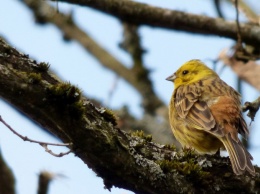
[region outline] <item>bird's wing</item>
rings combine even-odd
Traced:
[[[196,129],[202,130],[206,130],[217,135],[224,136],[223,131],[220,126],[216,127],[216,122],[212,114],[210,109],[205,101],[199,100],[201,95],[201,91],[200,90],[196,85],[192,84],[190,85],[182,86],[177,89],[175,96],[175,107],[178,114],[181,118],[185,119],[186,122],[191,126]]]

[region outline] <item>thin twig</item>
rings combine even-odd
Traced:
[[[32,143],[36,143],[40,145],[46,149],[44,150],[54,156],[59,157],[61,157],[68,154],[72,152],[72,150],[69,150],[68,152],[56,154],[54,153],[50,150],[49,150],[47,146],[49,145],[56,146],[72,146],[72,143],[51,143],[39,141],[34,140],[20,134],[16,131],[7,123],[2,119],[1,114],[0,117],[0,122],[2,122],[9,130],[22,139],[22,140],[31,142]]]
[[[235,57],[240,60],[246,62],[250,60],[256,60],[258,56],[253,53],[253,52],[255,49],[255,48],[247,44],[246,47],[243,46],[242,41],[242,34],[240,25],[239,20],[239,9],[238,0],[235,0],[236,16],[237,34],[237,43],[235,49]]]
[[[70,150],[66,152],[62,152],[58,154],[56,154],[53,152],[51,151],[53,150],[48,149],[48,145],[46,144],[39,144],[46,149],[45,150],[45,151],[52,155],[56,157],[61,157],[65,155],[67,155],[73,151],[71,150]]]
[[[259,24],[258,17],[258,16],[252,8],[253,7],[251,7],[243,0],[239,0],[238,9],[241,11],[239,12],[243,12],[246,17],[249,21],[250,22],[254,24]],[[233,3],[235,1],[233,0],[229,0],[229,2]]]
[[[213,2],[216,10],[219,17],[224,19],[224,16],[222,12],[220,4],[221,4],[221,1],[219,0],[214,0]]]

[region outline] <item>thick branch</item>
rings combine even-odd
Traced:
[[[77,88],[67,83],[62,83],[48,72],[44,63],[37,64],[26,55],[20,53],[8,45],[0,39],[0,96],[41,126],[47,129],[57,136],[64,142],[73,142],[73,152],[102,178],[108,190],[112,185],[131,190],[138,193],[204,193],[206,192],[213,193],[237,191],[244,193],[254,192],[255,193],[260,192],[259,181],[259,172],[254,178],[249,175],[239,176],[234,175],[228,158],[208,157],[198,157],[188,150],[183,153],[178,153],[169,146],[164,146],[150,142],[150,138],[145,136],[137,137],[132,136],[120,130],[116,126],[116,121],[112,112],[102,108],[95,107],[92,103],[85,99]],[[260,172],[257,167],[255,171]]]
[[[124,0],[59,0],[61,2],[67,2],[72,4],[76,4],[93,8],[114,16],[125,21],[131,22],[140,25],[146,25],[154,27],[158,27],[183,31],[194,33],[209,35],[215,35],[230,38],[236,40],[237,38],[237,27],[235,22],[229,22],[222,19],[208,17],[206,16],[191,14],[179,11],[175,11],[152,6],[132,1]],[[248,43],[252,45],[259,46],[260,42],[260,27],[256,25],[241,24],[241,34],[243,42]]]

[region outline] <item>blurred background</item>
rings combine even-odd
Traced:
[[[98,103],[117,112],[120,118],[120,127],[125,130],[150,128],[154,140],[162,144],[174,142],[167,120],[167,110],[160,108],[152,111],[144,107],[146,102],[142,93],[135,85],[128,82],[120,73],[116,73],[85,49],[80,39],[76,41],[66,35],[54,25],[34,16],[34,11],[28,7],[30,1],[14,0],[0,1],[0,35],[18,50],[28,55],[39,62],[46,62],[50,64],[50,69],[61,78],[81,88],[84,94]],[[71,4],[43,1],[39,1],[48,6],[43,14],[66,14],[67,19],[71,19],[75,25],[85,33],[125,67],[130,68],[140,61],[133,60],[133,54],[129,51],[127,33],[132,30],[137,35],[138,43],[141,49],[141,59],[142,67],[149,73],[147,77],[151,82],[154,95],[161,103],[159,107],[163,107],[168,104],[173,90],[173,85],[164,79],[178,69],[180,65],[191,59],[199,59],[205,62],[209,67],[214,68],[223,80],[242,93],[243,102],[255,100],[259,95],[259,91],[255,87],[239,79],[236,73],[222,62],[224,60],[218,60],[222,52],[230,54],[236,41],[230,39],[216,36],[208,36],[147,26],[129,26],[123,23],[116,18],[90,8]],[[16,181],[16,190],[18,194],[31,194],[36,193],[37,189],[38,176],[43,169],[54,174],[54,179],[50,185],[49,194],[96,193],[105,194],[110,192],[104,189],[103,181],[78,158],[71,154],[61,158],[57,158],[45,152],[43,148],[38,145],[23,141],[9,131],[4,125],[0,124],[0,144],[1,154],[14,173]],[[59,142],[56,138],[43,131],[9,105],[0,99],[0,114],[6,122],[20,133],[33,139],[50,142]],[[216,1],[200,0],[191,1],[187,0],[164,1],[154,0],[137,0],[151,5],[173,10],[177,10],[216,18],[221,16],[217,10]],[[260,130],[259,114],[257,114],[255,120],[250,126],[251,134],[249,138],[249,150],[254,158],[253,164],[260,164],[259,143]],[[236,21],[236,10],[232,2],[222,0],[219,7],[225,20]],[[260,2],[255,0],[244,1],[260,18]],[[242,9],[239,16],[241,22],[250,22],[248,15]],[[111,194],[126,194],[132,192],[112,187]],[[52,147],[52,151],[61,152],[66,151],[66,149]],[[155,127],[148,127],[151,120],[156,123]],[[148,113],[156,112],[156,120]],[[245,116],[247,123],[251,120]],[[135,125],[130,125],[132,120]]]

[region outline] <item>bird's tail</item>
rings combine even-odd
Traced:
[[[237,141],[233,139],[230,134],[226,134],[221,140],[229,154],[229,155],[233,170],[236,175],[240,175],[247,171],[252,175],[255,175],[255,170],[253,165],[251,161],[253,158],[243,145],[239,139]]]

